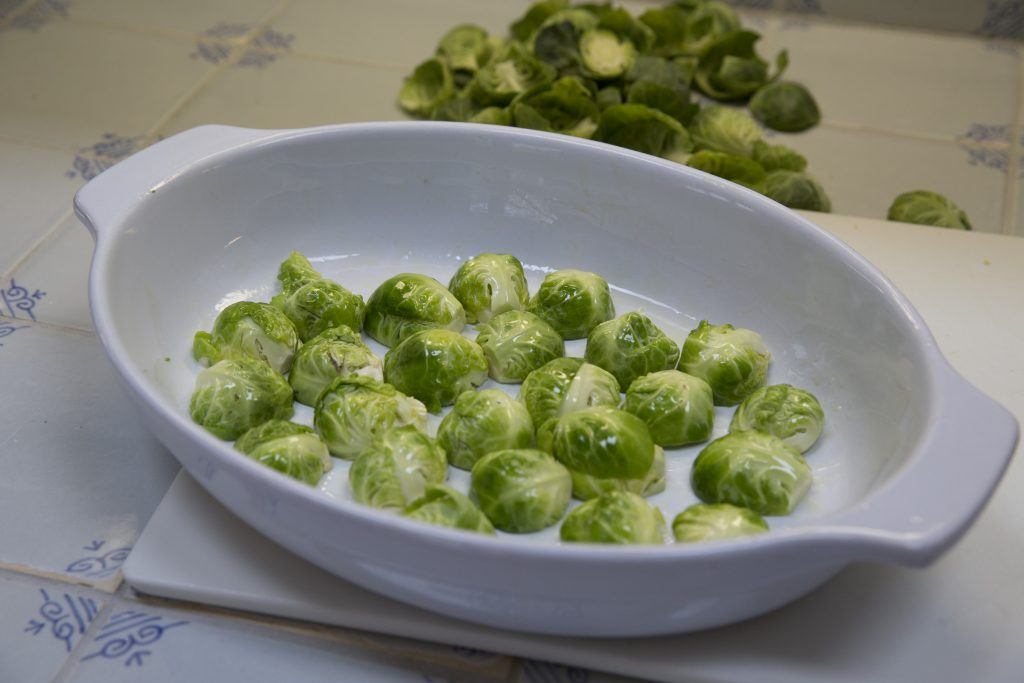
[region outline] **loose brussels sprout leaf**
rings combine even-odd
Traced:
[[[570,470],[573,484],[573,496],[581,500],[590,500],[612,491],[625,491],[646,497],[651,496],[664,491],[666,487],[665,468],[665,458],[663,449],[656,445],[654,459],[647,473],[642,477],[634,479],[608,478],[600,478]]]
[[[831,202],[824,190],[818,182],[806,174],[789,171],[780,170],[769,173],[766,177],[755,189],[770,198],[790,208],[824,212],[831,212]]]
[[[550,16],[569,7],[569,0],[545,0],[533,4],[529,7],[523,17],[510,25],[510,33],[515,40],[525,43]]]
[[[925,190],[918,190],[900,194],[893,202],[889,209],[887,217],[889,221],[896,221],[954,229],[971,230],[972,227],[965,212],[949,199],[941,194]]]
[[[654,31],[644,23],[634,18],[626,9],[609,7],[599,14],[598,27],[612,32],[623,39],[629,40],[636,48],[641,53],[649,51],[653,46],[656,38]]]
[[[690,86],[693,73],[682,64],[679,60],[649,55],[642,55],[637,57],[630,71],[626,74],[625,79],[628,83],[634,83],[642,81],[652,82],[678,92],[687,99],[689,98]]]
[[[493,535],[495,531],[493,526],[487,518],[467,496],[449,487],[441,485],[427,485],[424,494],[405,508],[403,515],[409,518],[436,525]]]
[[[454,27],[443,36],[437,48],[437,53],[446,60],[449,67],[453,70],[474,73],[486,62],[490,52],[490,45],[487,32],[480,27],[472,24],[463,24]]]
[[[660,157],[674,149],[691,149],[690,137],[685,128],[675,119],[660,111],[641,104],[613,105],[602,111],[593,139]]]
[[[701,109],[692,120],[689,130],[696,149],[717,151],[744,157],[752,157],[754,144],[761,138],[761,131],[756,122],[744,111],[723,106],[711,105]]]
[[[672,117],[684,125],[690,121],[699,109],[699,105],[690,103],[682,93],[688,95],[688,91],[673,89],[651,81],[641,80],[632,84],[628,91],[627,102],[633,104],[640,104],[660,111]]]
[[[533,36],[532,41],[532,49],[536,57],[558,70],[563,70],[574,66],[579,62],[581,35],[597,27],[597,17],[585,9],[569,8],[555,13],[546,19]]]
[[[555,425],[552,440],[552,450],[555,457],[568,468],[576,472],[601,478],[635,479],[644,477],[650,469],[654,459],[655,446],[643,421],[630,413],[610,407],[594,407],[571,412],[560,417]]]
[[[388,279],[374,291],[366,305],[365,326],[366,332],[374,339],[386,346],[394,346],[408,336],[416,332],[428,329],[443,329],[460,332],[465,325],[466,315],[461,303],[437,280],[423,275],[404,273]]]
[[[273,370],[265,361],[244,357],[220,361],[199,373],[189,406],[192,419],[219,438],[226,440],[236,439],[250,429],[268,420],[275,419],[288,420],[293,414],[292,389],[285,378]]]
[[[769,173],[778,170],[785,170],[799,172],[804,171],[807,165],[807,159],[796,151],[783,145],[772,145],[759,140],[753,144],[753,159],[763,167],[764,171]]]
[[[607,86],[598,91],[595,97],[595,102],[601,111],[611,106],[623,103],[622,92],[617,86]]]
[[[469,119],[470,122],[475,123],[495,125],[508,126],[512,125],[512,118],[508,109],[492,106],[483,109]]]
[[[676,368],[681,350],[678,345],[673,341],[646,316],[638,312],[631,312],[598,325],[589,333],[584,360],[606,370],[614,375],[622,389],[627,389],[636,378],[649,373]]]
[[[523,381],[530,373],[549,362],[564,355],[564,342],[557,332],[546,322],[537,315],[524,311],[513,310],[501,314],[479,326],[476,341],[483,350],[488,362],[490,376],[500,383],[518,383]]]
[[[597,406],[617,407],[620,399],[620,388],[614,376],[602,369],[577,358],[559,358],[548,363],[528,375],[520,388],[519,399],[527,408],[538,431],[550,420],[574,411]]]
[[[641,419],[647,426],[653,441],[660,446],[675,447],[706,441],[712,433],[714,417],[714,397],[710,385],[704,380],[676,370],[666,370],[646,375],[635,380],[627,390],[623,409]]]
[[[806,494],[812,482],[811,469],[800,454],[776,437],[756,431],[746,431],[728,434],[708,444],[695,459],[691,473],[691,485],[697,496],[706,503],[727,503],[748,508],[764,515],[788,515]]]
[[[360,375],[383,381],[382,361],[362,342],[360,335],[344,325],[326,330],[303,345],[296,354],[288,379],[295,392],[295,401],[312,407],[322,391],[336,378],[342,376]]]
[[[442,419],[437,432],[438,441],[447,453],[450,464],[461,469],[469,470],[484,455],[499,450],[529,448],[533,445],[534,438],[533,423],[525,406],[498,389],[479,391],[466,391],[458,397],[452,411]]]
[[[766,175],[764,168],[757,162],[751,159],[721,152],[707,150],[703,150],[690,155],[686,165],[719,177],[751,188],[763,181]]]
[[[712,325],[704,319],[688,336],[684,343],[679,365],[680,370],[706,381],[713,390],[715,405],[735,405],[764,384],[771,356],[759,334],[748,329],[736,328],[731,325]]]
[[[656,55],[672,56],[683,53],[683,45],[686,39],[685,30],[688,13],[684,9],[674,5],[670,5],[662,8],[654,8],[647,10],[639,16],[639,21],[649,27],[655,35],[653,50]]]
[[[297,331],[290,320],[270,304],[244,301],[232,304],[223,309],[215,320],[211,333],[201,332],[196,333],[193,345],[193,355],[198,362],[206,366],[224,359],[249,358],[265,361],[275,372],[284,373],[288,371],[299,343]]]
[[[349,376],[336,378],[324,391],[317,402],[314,414],[314,425],[328,447],[331,454],[349,460],[354,459],[369,447],[375,438],[395,426],[412,425],[424,432],[426,428],[426,409],[420,401],[402,394],[389,384],[383,384],[369,377]]]
[[[516,127],[547,132],[555,132],[549,121],[545,118],[531,106],[521,102],[515,102],[510,107],[512,114],[512,123]]]
[[[485,253],[469,259],[461,265],[449,283],[449,290],[463,306],[468,323],[486,322],[496,315],[508,311],[525,309],[529,298],[526,279],[521,262],[514,255]]]
[[[496,528],[512,533],[530,533],[550,526],[561,518],[570,500],[572,484],[569,471],[549,454],[533,449],[513,449],[493,452],[480,459],[472,468],[471,491],[480,508]]]
[[[777,55],[774,73],[770,75],[767,63],[756,54],[754,45],[760,38],[760,34],[748,31],[739,30],[717,36],[700,58],[694,80],[698,88],[709,97],[720,100],[733,100],[744,99],[766,85],[778,79],[788,65],[788,55],[784,50]]]
[[[400,511],[424,494],[427,485],[443,483],[447,475],[447,464],[445,451],[436,441],[419,430],[416,426],[410,424],[392,428],[377,436],[365,451],[358,456],[349,470],[349,481],[355,502],[373,507]]]
[[[631,67],[636,55],[636,49],[629,39],[621,38],[611,31],[600,29],[594,29],[584,32],[580,39],[579,46],[581,61],[585,72],[593,78],[605,80],[616,78],[622,75]]]
[[[800,132],[817,125],[821,117],[818,105],[810,93],[803,85],[792,82],[777,82],[765,86],[756,92],[749,102],[750,111],[755,117],[771,129],[788,132]]]
[[[431,119],[439,121],[466,122],[471,121],[485,110],[469,98],[463,96],[448,100],[441,104],[432,111]]]
[[[661,511],[636,494],[624,491],[612,491],[580,505],[568,514],[560,529],[560,538],[564,542],[629,544],[659,544],[665,541],[665,523]]]
[[[249,457],[275,470],[311,486],[316,486],[323,474],[331,469],[332,463],[326,446],[310,427],[279,419],[273,419],[247,430],[234,444],[235,449],[245,454]]]
[[[399,105],[410,114],[422,117],[429,117],[434,109],[455,95],[455,86],[452,74],[447,65],[440,59],[432,58],[418,65],[410,76],[406,77],[399,94]]]
[[[456,332],[444,329],[422,330],[407,337],[387,353],[384,360],[385,379],[399,390],[422,401],[429,411],[435,413],[440,411],[442,406],[451,405],[462,392],[474,389],[487,379],[488,367],[486,357],[478,344]]]
[[[598,324],[614,317],[614,307],[607,282],[597,274],[579,270],[567,269],[548,274],[531,300],[528,310],[545,320],[565,340],[583,338]]]
[[[687,543],[742,537],[763,533],[769,530],[768,525],[758,513],[750,509],[724,504],[695,504],[678,514],[672,524],[673,535],[678,542]]]
[[[517,126],[579,135],[586,138],[596,127],[599,111],[590,90],[579,77],[567,76],[547,86],[543,86],[523,95],[514,106],[514,117]],[[539,117],[535,119],[530,118],[523,120],[527,117]]]
[[[825,417],[823,409],[815,397],[809,392],[786,384],[760,387],[749,395],[740,405],[734,415],[729,427],[730,433],[754,430],[773,435],[802,454],[810,449],[821,435]]]
[[[526,47],[517,42],[509,42],[503,46],[477,74],[467,88],[472,99],[479,104],[486,106],[504,106],[510,103],[517,95],[541,84],[553,81],[556,74],[554,68],[533,56]]]
[[[280,266],[278,277],[282,284],[283,292],[272,298],[271,303],[285,314],[294,325],[301,340],[306,342],[327,329],[341,325],[347,326],[358,332],[362,326],[365,309],[364,301],[361,296],[354,294],[337,283],[325,278],[313,268],[306,257],[297,252],[293,252]]]

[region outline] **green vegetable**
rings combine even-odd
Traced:
[[[761,131],[756,122],[744,111],[723,106],[713,105],[702,108],[692,121],[689,129],[696,150],[711,150],[748,158],[752,156],[755,143],[761,138]]]
[[[601,478],[635,479],[646,477],[654,460],[655,446],[643,421],[630,413],[614,408],[601,406],[583,409],[566,414],[558,418],[552,437],[552,454],[568,468],[580,473]]]
[[[553,81],[556,75],[555,69],[548,64],[538,59],[521,43],[510,41],[500,48],[487,64],[480,69],[467,87],[468,94],[478,104],[486,106],[504,106],[510,103],[516,96],[537,86]]]
[[[366,331],[371,337],[386,346],[394,346],[411,334],[428,329],[443,329],[460,332],[465,324],[466,315],[461,303],[437,280],[423,275],[403,273],[386,280],[371,295],[366,307],[365,325]]]
[[[706,150],[702,150],[691,155],[687,160],[687,165],[727,180],[752,188],[757,186],[766,176],[764,168],[757,162],[751,159],[721,152]]]
[[[689,99],[690,86],[694,73],[685,60],[679,58],[673,59],[649,55],[642,55],[637,57],[630,71],[626,74],[625,79],[628,83],[648,82],[660,85],[680,93]]]
[[[472,468],[471,491],[480,508],[496,528],[513,533],[530,533],[550,526],[561,518],[570,500],[572,481],[567,469],[547,453],[531,449],[493,451],[479,460]]]
[[[610,31],[622,39],[627,40],[640,52],[645,52],[652,49],[656,36],[652,29],[640,21],[632,17],[626,9],[604,6],[607,8],[599,15],[598,28]]]
[[[486,517],[467,496],[449,487],[441,485],[426,485],[424,494],[405,508],[403,515],[409,518],[432,524],[492,535],[495,533],[494,527]]]
[[[437,433],[437,439],[448,455],[448,460],[453,466],[468,470],[484,455],[499,450],[528,448],[533,445],[534,437],[533,423],[525,406],[498,389],[464,392],[456,400],[453,410],[441,420]]]
[[[607,282],[597,274],[578,270],[567,269],[548,274],[529,303],[528,310],[546,321],[565,340],[584,338],[596,325],[614,317],[614,307]]]
[[[335,282],[325,278],[314,269],[306,257],[297,252],[293,252],[280,266],[278,277],[282,284],[283,292],[273,297],[270,303],[282,311],[293,323],[301,340],[305,342],[328,329],[342,324],[358,332],[362,326],[365,308],[362,297],[351,292]]]
[[[918,190],[900,194],[893,202],[889,209],[887,217],[889,221],[896,221],[954,229],[971,230],[972,227],[965,212],[949,199],[941,194],[925,190]]]
[[[200,331],[195,334],[193,344],[193,356],[201,365],[208,366],[223,359],[250,358],[265,361],[277,372],[286,373],[291,366],[299,341],[294,325],[279,311],[270,304],[244,301],[232,304],[223,309],[216,319],[210,333]]]
[[[460,96],[453,99],[448,100],[438,105],[431,113],[431,119],[439,121],[467,122],[472,121],[484,111],[483,107],[477,104],[467,97]]]
[[[221,439],[230,440],[236,439],[250,429],[268,420],[277,419],[288,420],[293,414],[292,389],[285,378],[274,370],[265,361],[244,357],[218,361],[198,374],[189,407],[191,416],[194,421]]]
[[[659,544],[665,541],[665,523],[661,511],[636,494],[623,491],[613,491],[582,504],[570,512],[561,526],[560,537],[563,542],[630,544]]]
[[[623,103],[622,92],[617,86],[606,86],[597,92],[595,96],[595,102],[601,112],[611,106]]]
[[[617,406],[620,399],[620,388],[614,376],[602,369],[577,358],[559,358],[548,363],[528,375],[520,388],[519,399],[527,407],[535,427],[539,430],[548,421],[574,411],[596,406]]]
[[[599,112],[591,92],[580,78],[573,76],[567,76],[547,85],[541,86],[521,96],[513,106],[513,117],[517,126],[548,131],[555,131],[588,138],[596,128]]]
[[[741,27],[739,18],[731,8],[725,3],[712,0],[708,2],[698,2],[686,19],[684,33],[685,41],[682,47],[687,54],[703,55],[710,49],[721,36],[738,31]]]
[[[683,46],[686,40],[685,28],[688,14],[684,9],[674,5],[669,5],[665,7],[648,9],[640,15],[639,20],[653,31],[655,38],[653,48],[655,54],[666,56],[672,56],[683,53]]]
[[[529,298],[526,279],[521,262],[513,255],[485,253],[469,259],[461,265],[449,283],[449,290],[463,306],[467,323],[486,322],[496,315],[508,311],[525,309]]]
[[[593,139],[660,157],[678,149],[687,150],[691,148],[690,137],[685,128],[672,116],[642,104],[627,104],[606,107],[601,114]]]
[[[526,42],[550,16],[569,7],[569,0],[545,0],[533,4],[529,7],[523,17],[510,25],[510,33],[515,40]]]
[[[442,38],[437,49],[437,55],[442,56],[451,70],[455,71],[462,71],[474,73],[487,61],[491,48],[486,31],[480,27],[472,24],[461,24],[448,31]]]
[[[654,457],[651,466],[643,477],[633,479],[615,478],[600,478],[570,470],[572,480],[573,496],[581,500],[588,500],[612,491],[626,491],[646,497],[662,492],[666,489],[665,466],[665,457],[663,448],[656,446]]]
[[[306,405],[313,406],[323,389],[338,376],[360,375],[383,381],[382,361],[364,344],[359,334],[347,326],[341,325],[326,330],[310,340],[300,348],[295,356],[289,376],[289,382],[295,391],[295,400]]]
[[[769,173],[756,189],[766,196],[790,208],[824,212],[831,212],[831,203],[823,188],[812,178],[806,174],[790,171],[780,170]]]
[[[607,80],[616,78],[622,75],[631,67],[636,56],[636,49],[631,41],[627,38],[621,38],[612,31],[603,29],[592,29],[583,33],[580,39],[579,46],[581,59],[584,70],[587,75],[600,80]]]
[[[235,449],[245,454],[249,457],[275,470],[311,486],[316,486],[323,474],[331,469],[332,462],[326,446],[311,428],[281,419],[271,419],[246,431],[234,444]]]
[[[644,314],[637,312],[631,312],[598,325],[589,333],[585,354],[586,361],[602,368],[614,375],[621,388],[627,389],[636,378],[653,372],[675,368],[679,360],[680,350],[678,345],[673,341]]]
[[[348,376],[336,378],[320,396],[315,407],[314,426],[325,442],[332,455],[350,460],[354,459],[370,446],[374,439],[394,426],[413,425],[422,431],[426,430],[426,409],[420,401],[402,394],[391,385],[381,383],[369,377]]]
[[[349,470],[349,480],[355,502],[373,507],[400,511],[424,494],[427,484],[441,484],[447,476],[447,464],[445,451],[438,443],[411,424],[390,428],[375,438],[366,450],[357,457]]]
[[[818,105],[808,90],[800,84],[786,81],[773,83],[765,86],[756,92],[749,102],[749,107],[752,115],[771,129],[787,132],[800,132],[817,125],[821,117]]]
[[[557,332],[546,322],[537,315],[524,311],[513,310],[501,314],[479,326],[476,341],[482,349],[489,365],[490,376],[498,382],[507,383],[520,383],[533,371],[551,361],[564,355],[564,342]]]
[[[422,401],[429,411],[435,413],[440,411],[442,406],[451,405],[463,391],[474,389],[487,379],[488,367],[486,357],[478,344],[456,332],[446,329],[428,329],[409,335],[386,354],[384,361],[384,378],[399,390]]]
[[[576,66],[580,59],[580,48],[581,37],[587,32],[597,27],[597,17],[586,9],[570,8],[559,11],[545,19],[532,38],[531,46],[535,56],[557,70],[563,70]]]
[[[773,435],[802,454],[810,449],[822,434],[825,416],[819,401],[809,392],[786,384],[761,387],[746,397],[737,409],[730,424],[729,432],[737,432],[754,430]]]
[[[753,160],[760,164],[765,172],[772,172],[778,170],[785,170],[799,172],[804,171],[807,165],[807,160],[800,154],[794,150],[783,145],[772,145],[759,140],[753,144]]]
[[[642,80],[634,83],[630,86],[627,96],[627,102],[631,104],[639,104],[663,112],[683,124],[688,124],[699,108],[688,100],[689,94],[688,89],[674,89],[652,81]]]
[[[713,392],[716,405],[735,405],[764,384],[771,356],[759,335],[751,330],[725,325],[712,325],[705,319],[692,331],[684,343],[678,368],[684,372],[704,380],[709,384]]]
[[[677,542],[686,543],[742,537],[768,532],[768,525],[758,513],[745,508],[723,503],[724,504],[695,504],[678,514],[672,524],[673,533]]]
[[[660,446],[675,447],[701,442],[710,438],[714,419],[714,399],[711,387],[705,380],[676,370],[666,370],[645,375],[635,380],[627,389],[623,409],[641,419],[647,426],[653,441]]]
[[[507,109],[491,106],[481,110],[468,120],[473,123],[507,126],[512,125],[512,118],[510,113]]]
[[[769,74],[768,64],[755,53],[754,44],[760,39],[760,35],[751,31],[737,30],[716,37],[700,57],[694,81],[698,88],[706,95],[714,99],[726,101],[745,99],[758,90],[778,79],[788,66],[788,56],[785,50],[777,55],[774,74]]]
[[[428,118],[437,107],[455,96],[455,85],[451,71],[445,62],[436,58],[431,58],[418,65],[410,76],[406,77],[399,94],[399,105],[410,114]]]

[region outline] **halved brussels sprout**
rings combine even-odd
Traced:
[[[807,165],[807,159],[796,151],[781,144],[774,145],[758,140],[753,144],[753,159],[763,167],[764,171],[769,173],[778,170],[785,170],[799,172],[804,171]]]
[[[208,366],[221,360],[246,357],[264,361],[276,372],[284,373],[289,370],[299,343],[297,331],[291,321],[275,307],[265,303],[244,301],[229,305],[218,314],[210,334],[201,330],[195,334],[193,345],[193,356],[201,365]]]
[[[445,451],[436,441],[411,424],[391,428],[376,437],[371,443],[355,460],[349,470],[349,481],[355,502],[373,507],[400,511],[424,494],[427,485],[443,483],[447,476],[447,464]]]
[[[716,404],[725,406],[737,404],[756,389],[764,384],[771,356],[759,334],[748,329],[736,328],[731,325],[712,325],[704,319],[689,335],[684,343],[679,365],[679,370],[704,380],[711,386]]]
[[[413,425],[422,431],[426,431],[426,410],[421,402],[401,393],[390,384],[381,383],[369,377],[353,376],[343,376],[334,380],[321,394],[315,407],[314,425],[333,455],[350,460],[354,459],[370,446],[373,440],[394,426]]]
[[[443,406],[451,405],[462,392],[476,388],[487,379],[488,367],[486,357],[478,344],[456,332],[445,329],[428,329],[409,335],[386,354],[384,361],[384,372],[386,380],[400,391],[413,396],[422,401],[430,412],[439,412]]]
[[[815,180],[804,173],[782,170],[770,172],[754,189],[768,197],[790,208],[824,212],[831,212],[831,202],[821,185]]]
[[[579,270],[567,269],[548,274],[530,302],[528,310],[545,320],[565,340],[583,338],[598,324],[614,317],[614,307],[607,282],[597,274]]]
[[[399,105],[410,114],[428,118],[437,107],[455,96],[455,85],[451,71],[445,62],[435,57],[420,63],[411,74],[405,78],[398,99]]]
[[[760,387],[749,395],[738,407],[730,424],[729,432],[738,432],[754,430],[773,435],[802,454],[810,449],[822,434],[825,417],[824,412],[819,402],[811,393],[787,384]]]
[[[560,417],[554,427],[552,438],[552,450],[555,457],[570,469],[580,473],[600,478],[638,479],[647,475],[654,460],[655,446],[643,421],[630,413],[610,407],[595,407],[572,412]]]
[[[244,357],[222,360],[199,373],[189,407],[192,419],[219,438],[226,440],[236,439],[250,429],[270,419],[288,420],[294,413],[291,387],[283,376],[273,370],[265,361]]]
[[[593,99],[594,95],[581,78],[574,76],[566,76],[546,86],[536,88],[520,96],[513,105],[514,117],[516,126],[564,133],[588,138],[596,128],[600,110]]]
[[[461,303],[437,280],[423,275],[404,273],[390,278],[379,286],[370,297],[366,307],[365,330],[372,338],[389,347],[396,345],[406,337],[416,332],[427,329],[445,329],[460,333],[465,325],[466,315]]]
[[[312,407],[321,393],[336,377],[352,375],[364,376],[383,381],[382,362],[363,342],[359,334],[343,324],[324,331],[303,345],[295,356],[289,376],[289,381],[295,392],[295,401]]]
[[[496,388],[480,391],[466,391],[457,398],[453,410],[443,418],[438,428],[437,439],[448,455],[448,460],[453,466],[469,470],[484,455],[499,450],[527,448],[533,445],[534,437],[533,423],[525,406]]]
[[[310,427],[279,419],[273,419],[247,430],[234,444],[235,449],[245,454],[249,457],[275,470],[311,486],[316,486],[323,474],[331,469],[332,463],[327,447]]]
[[[483,350],[488,362],[490,375],[494,380],[504,383],[520,383],[533,371],[551,361],[564,355],[564,342],[557,332],[546,322],[537,315],[524,311],[509,311],[492,318],[489,322],[479,326],[476,341]]]
[[[697,496],[706,503],[727,503],[748,508],[764,515],[788,515],[804,497],[813,481],[811,469],[797,450],[788,446],[775,436],[755,431],[746,431],[729,434],[709,443],[695,459],[691,473],[691,485]]]
[[[452,71],[476,72],[488,59],[491,47],[487,32],[481,27],[471,24],[462,24],[454,27],[445,34],[440,41],[437,50],[437,54],[443,57]]]
[[[641,419],[647,426],[653,441],[660,446],[673,447],[702,442],[708,439],[712,433],[714,418],[714,397],[710,385],[704,380],[676,370],[665,370],[640,377],[632,383],[626,393],[623,409]]]
[[[675,517],[672,524],[673,535],[678,542],[687,543],[749,536],[767,532],[769,527],[759,513],[746,508],[723,503],[721,504],[696,504],[689,507]]]
[[[479,104],[485,106],[506,106],[518,95],[539,85],[553,81],[556,75],[555,69],[535,56],[519,42],[509,41],[498,49],[487,64],[482,67],[467,87],[470,97]]]
[[[819,124],[821,116],[818,105],[808,90],[800,84],[792,82],[777,82],[766,85],[756,92],[749,102],[749,108],[753,116],[772,129],[787,132],[799,132]]]
[[[721,152],[707,150],[703,150],[693,154],[687,159],[686,164],[691,167],[742,185],[753,188],[765,178],[766,173],[763,167],[757,162],[751,159]]]
[[[612,491],[625,491],[646,497],[651,496],[664,491],[666,487],[665,460],[664,450],[660,446],[655,446],[655,454],[651,466],[648,471],[643,477],[634,479],[608,478],[600,478],[570,470],[573,486],[573,496],[581,500],[588,500]]]
[[[668,114],[643,104],[628,103],[606,107],[602,112],[593,139],[655,156],[664,156],[675,151],[687,151],[692,148],[690,135],[680,122]]]
[[[559,358],[548,363],[528,375],[521,386],[518,399],[527,407],[536,429],[540,430],[545,423],[560,416],[580,409],[598,406],[616,407],[620,400],[620,388],[617,381],[610,373],[579,358]]]
[[[736,30],[715,37],[700,56],[694,82],[706,96],[719,100],[739,100],[747,98],[756,91],[778,79],[788,66],[788,53],[784,50],[776,56],[774,73],[769,73],[769,64],[756,53],[754,45],[761,37],[758,33],[742,30]]]
[[[762,138],[761,130],[755,121],[743,110],[722,106],[713,105],[703,107],[691,122],[689,129],[696,150],[711,150],[748,158],[752,156],[755,143]]]
[[[646,52],[650,50],[654,43],[656,36],[652,29],[631,15],[628,10],[621,8],[614,8],[610,6],[605,6],[599,16],[598,27],[612,32],[624,39],[628,39],[636,48],[640,52]]]
[[[638,312],[631,312],[593,327],[588,337],[584,360],[606,370],[615,376],[621,388],[627,389],[637,377],[653,372],[675,368],[679,360],[680,350],[678,345],[672,340],[645,315]]]
[[[938,193],[925,190],[918,190],[904,193],[896,197],[889,209],[887,216],[888,220],[955,229],[971,230],[972,227],[965,212],[958,207],[952,200]]]
[[[469,259],[461,265],[449,283],[449,290],[462,305],[465,311],[466,321],[470,323],[486,322],[496,315],[508,311],[525,309],[529,299],[526,279],[521,262],[514,255],[485,253]]]
[[[595,29],[598,21],[596,16],[585,9],[572,7],[557,12],[546,18],[533,35],[530,42],[533,54],[555,69],[564,71],[578,66],[580,59],[580,41],[585,32]]]
[[[586,74],[595,79],[605,80],[617,78],[630,69],[636,57],[636,49],[631,41],[626,38],[621,38],[612,31],[603,29],[592,29],[584,32],[580,38],[579,46],[582,65]]]
[[[424,494],[405,508],[403,515],[409,518],[436,525],[493,535],[495,531],[490,521],[467,496],[447,486],[441,485],[427,485]]]
[[[325,278],[313,268],[307,258],[298,252],[294,252],[281,264],[278,277],[283,287],[283,292],[273,297],[270,303],[280,309],[294,324],[300,338],[304,343],[327,329],[341,325],[347,326],[358,332],[362,326],[365,309],[363,298],[351,292],[335,282]]]
[[[570,500],[572,485],[569,471],[549,454],[533,449],[513,449],[493,452],[478,460],[472,469],[471,491],[480,508],[496,528],[512,533],[529,533],[548,527],[561,519]]]
[[[665,522],[661,511],[637,494],[624,491],[612,491],[578,506],[568,514],[560,529],[560,538],[564,542],[630,544],[660,544],[665,542]]]

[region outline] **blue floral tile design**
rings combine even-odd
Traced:
[[[12,278],[9,282],[9,287],[0,290],[0,301],[2,305],[0,309],[0,314],[16,318],[27,318],[34,321],[36,317],[33,309],[47,293],[38,289],[33,290],[20,285]],[[0,332],[0,337],[13,333],[13,329],[5,333]]]
[[[53,21],[67,19],[69,6],[73,3],[69,0],[40,0],[32,5],[24,12],[13,17],[6,28],[36,32]]]
[[[1011,130],[1010,126],[1002,124],[973,123],[966,132],[958,136],[957,140],[968,156],[968,163],[973,166],[982,166],[1003,172],[1007,172],[1009,165]]]
[[[28,327],[27,325],[18,325],[11,321],[0,319],[0,339],[10,336],[19,330]],[[3,347],[3,342],[0,342],[0,347]]]
[[[101,552],[108,542],[101,540],[95,540],[83,547],[83,550],[92,551],[93,554],[80,557],[67,566],[66,570],[69,574],[82,576],[89,579],[103,579],[115,574],[127,558],[131,550],[131,546],[123,546],[114,548]]]
[[[94,637],[86,654],[82,656],[82,662],[93,660],[121,660],[126,667],[143,666],[147,658],[153,654],[152,647],[171,629],[188,624],[185,620],[172,620],[164,616],[135,610],[129,609],[112,613],[107,621]]]
[[[130,137],[121,136],[113,133],[105,133],[100,142],[81,149],[75,157],[71,169],[64,174],[69,178],[80,178],[87,181],[95,177],[144,146],[142,136]]]
[[[233,54],[233,43],[244,39],[254,27],[252,23],[229,22],[220,22],[205,31],[202,36],[196,43],[195,50],[190,56],[194,59],[199,59],[215,65],[225,61]],[[290,51],[295,36],[264,27],[247,42],[242,55],[237,62],[237,66],[262,68],[275,61],[283,53]]]
[[[986,6],[986,13],[981,25],[976,29],[977,34],[989,37],[1010,38],[1019,38],[1024,37],[1024,0],[988,0]]]
[[[92,598],[57,592],[40,588],[40,592],[42,603],[35,618],[29,619],[23,631],[34,636],[49,636],[63,643],[66,652],[70,652],[89,625],[95,619],[100,607]]]

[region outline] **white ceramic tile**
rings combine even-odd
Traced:
[[[1024,169],[1024,152],[1018,152],[1017,166],[1015,172],[1016,176],[1015,181],[1016,185],[1015,190],[1015,207],[1010,225],[1007,226],[1007,232],[1017,236],[1024,237]]]
[[[279,0],[179,0],[170,3],[165,0],[99,0],[83,1],[79,0],[69,5],[69,17],[72,21],[99,22],[107,25],[128,28],[159,28],[187,34],[200,34],[221,24],[251,24],[264,19],[279,2]]]
[[[106,588],[117,585],[121,564],[178,470],[177,462],[147,432],[115,379],[114,371],[91,333],[66,331],[8,318],[0,318],[0,362],[5,371],[0,393],[0,472],[0,521],[0,563]]]

